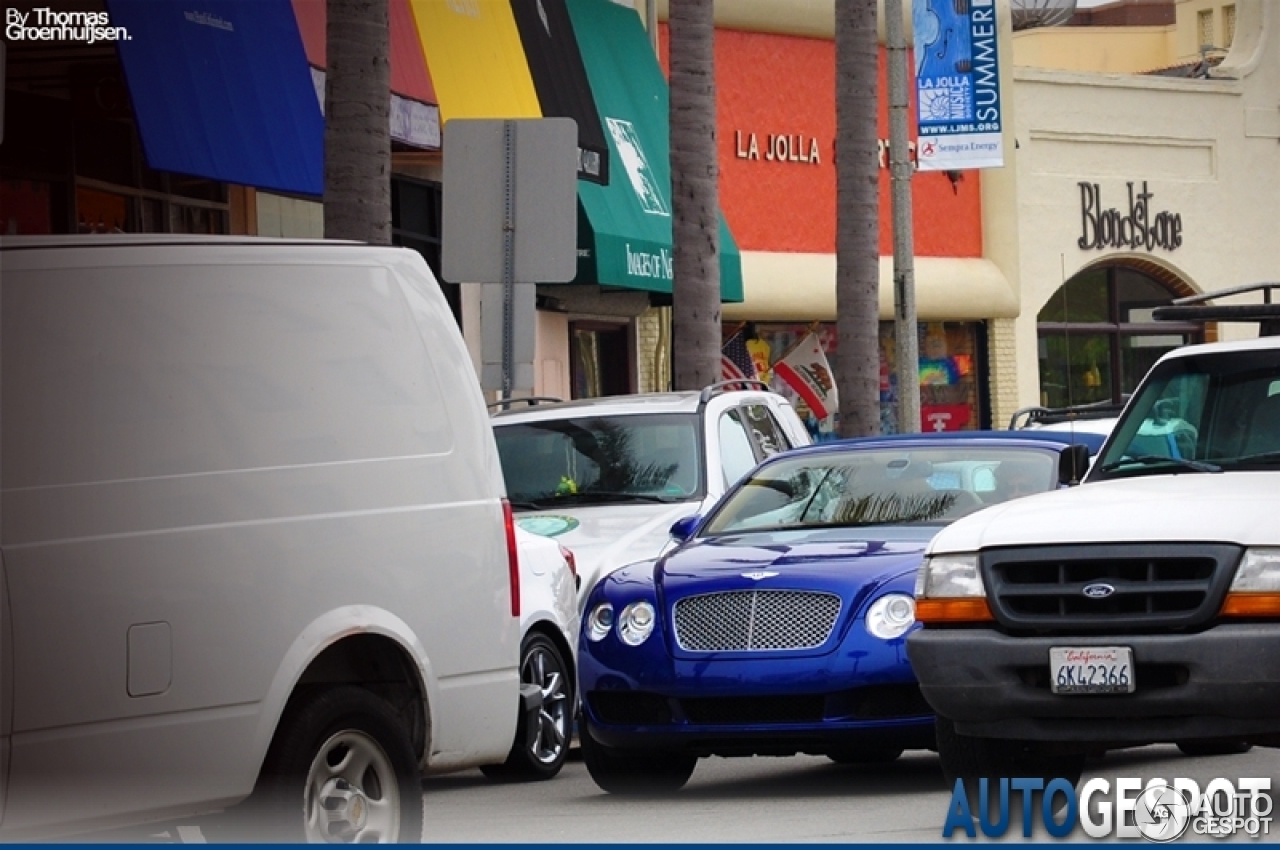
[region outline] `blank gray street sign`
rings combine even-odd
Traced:
[[[452,119],[444,126],[442,260],[442,277],[456,283],[551,283],[572,281],[577,271],[577,124],[572,118],[546,118],[538,119]],[[514,245],[510,280],[504,276],[504,240],[508,209],[508,172],[511,176],[510,193]],[[513,129],[510,170],[508,166],[507,124]]]

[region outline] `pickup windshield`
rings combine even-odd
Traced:
[[[626,502],[676,502],[699,498],[704,490],[697,414],[640,414],[541,420],[495,426],[495,437],[510,500],[516,509],[545,509],[563,505],[615,504]]]
[[[1280,347],[1246,351],[1223,351],[1169,359],[1156,365],[1135,394],[1090,473],[1089,480],[1150,475],[1214,473],[1221,471],[1276,468],[1280,454]]]

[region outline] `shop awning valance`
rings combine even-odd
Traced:
[[[290,0],[202,0],[197,9],[187,4],[134,0],[107,0],[112,24],[126,29],[131,38],[117,43],[148,164],[153,168],[268,189],[320,196],[323,190],[323,121]]]
[[[745,299],[741,304],[725,305],[722,317],[728,321],[833,321],[837,318],[835,254],[764,252],[750,251],[742,253]],[[921,321],[958,321],[1016,317],[1019,313],[1019,297],[1015,287],[994,262],[984,258],[915,257],[914,264],[917,311]],[[893,258],[881,256],[879,266],[879,315],[882,320],[893,319]]]
[[[670,294],[672,290],[672,227],[668,121],[669,101],[667,84],[636,10],[605,0],[565,0],[610,151],[610,172],[607,186],[579,180],[579,273],[576,281]],[[720,230],[722,301],[735,302],[743,298],[741,263],[736,244],[721,215]]]

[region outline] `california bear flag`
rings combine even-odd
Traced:
[[[837,392],[828,362],[817,335],[810,332],[773,366],[774,375],[792,388],[806,403],[818,419],[824,419],[838,408]]]

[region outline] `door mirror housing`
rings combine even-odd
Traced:
[[[670,537],[674,540],[679,542],[683,542],[690,538],[701,520],[701,517],[697,515],[690,515],[682,518],[674,522],[669,530]]]
[[[1059,483],[1065,485],[1074,485],[1080,483],[1090,466],[1090,455],[1088,447],[1082,444],[1072,444],[1062,449],[1060,453],[1059,468]]]

